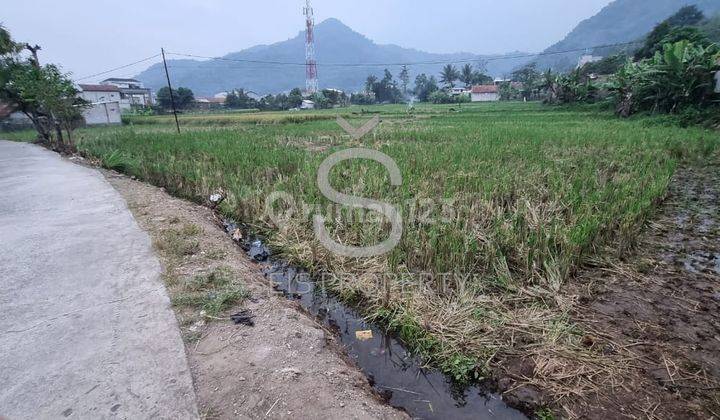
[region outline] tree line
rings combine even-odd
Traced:
[[[459,68],[451,64],[446,65],[439,75],[439,80],[434,75],[420,74],[414,79],[414,86],[410,87],[410,71],[408,66],[403,66],[397,78],[386,68],[381,79],[372,74],[367,77],[363,91],[349,95],[338,90],[324,89],[312,96],[304,96],[300,88],[295,88],[287,94],[267,95],[257,99],[251,96],[243,87],[229,91],[223,104],[226,109],[286,110],[299,108],[305,99],[313,101],[315,108],[323,109],[352,104],[363,105],[407,102],[411,96],[421,102],[448,103],[469,102],[470,98],[466,95],[451,95],[446,91],[460,84],[469,89],[472,85],[493,83],[493,79],[486,74],[482,63],[475,66],[469,63]],[[197,107],[193,93],[189,88],[181,87],[172,91],[173,98],[171,97],[169,88],[163,87],[157,93],[157,105],[161,111],[171,110],[174,98],[177,110],[189,110]]]
[[[549,70],[541,74],[531,65],[515,73],[514,77],[523,82],[525,92],[510,91],[505,94],[511,97],[529,95],[550,104],[595,103],[608,103],[621,118],[644,112],[671,114],[679,114],[689,123],[708,121],[720,122],[719,112],[720,94],[716,93],[717,75],[720,70],[720,49],[711,36],[720,30],[720,17],[709,21],[696,6],[685,6],[669,18],[657,25],[645,38],[641,47],[634,50],[621,51],[597,62],[587,64],[567,73],[555,73]]]
[[[299,88],[292,89],[288,94],[282,93],[276,95],[268,94],[258,99],[242,88],[238,88],[228,91],[222,106],[228,109],[255,109],[263,111],[279,111],[299,108],[305,99],[313,101],[315,108],[322,109],[348,105],[351,99],[343,92],[332,89],[324,89],[313,95],[305,96]],[[174,99],[176,109],[183,111],[195,109],[198,105],[192,91],[188,88],[182,87],[172,90],[172,98],[168,87],[163,87],[157,91],[157,106],[159,111],[171,111]]]
[[[37,133],[39,141],[58,151],[69,152],[74,151],[73,130],[83,123],[82,111],[90,104],[78,96],[79,92],[70,78],[53,64],[41,65],[39,57],[40,46],[15,41],[7,30],[0,25],[0,101],[13,111],[23,113],[32,123]]]
[[[614,105],[618,114],[625,117],[638,112],[686,113],[691,114],[703,113],[717,105],[720,99],[714,91],[715,85],[714,75],[719,70],[720,52],[716,41],[709,37],[713,30],[720,34],[720,17],[709,21],[696,6],[686,6],[654,28],[644,39],[642,47],[632,50],[624,50],[566,73],[548,71],[540,72],[532,63],[512,72],[511,82],[498,82],[500,100],[540,100],[549,104],[561,104],[606,102]],[[472,65],[468,63],[459,68],[452,64],[445,65],[437,76],[423,73],[416,76],[412,85],[408,66],[403,66],[396,77],[386,68],[380,77],[373,74],[367,77],[362,91],[347,96],[344,92],[327,89],[306,98],[298,87],[287,94],[267,95],[259,99],[252,98],[244,89],[236,89],[228,93],[224,107],[232,109],[286,110],[300,107],[304,99],[312,100],[317,108],[327,108],[352,104],[363,105],[407,102],[411,97],[420,102],[449,103],[469,101],[469,95],[454,95],[449,92],[457,86],[468,88],[474,85],[493,84],[493,79],[487,75],[483,64]],[[179,110],[193,107],[193,95],[189,89],[179,88],[175,94]],[[169,106],[169,90],[163,88],[158,93],[158,100],[164,108]]]
[[[439,74],[439,80],[433,75],[422,73],[416,76],[413,89],[409,88],[410,82],[409,69],[406,65],[402,67],[397,81],[388,69],[385,69],[381,79],[374,75],[368,76],[365,83],[364,91],[351,95],[351,102],[355,104],[396,103],[407,102],[410,96],[421,102],[450,103],[461,101],[470,101],[466,94],[454,96],[447,93],[448,90],[454,88],[459,81],[465,88],[469,88],[473,85],[492,83],[493,79],[485,73],[484,66],[481,62],[477,66],[467,63],[459,69],[452,64],[447,64]]]

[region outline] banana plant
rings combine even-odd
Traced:
[[[662,50],[655,53],[654,57],[636,63],[628,62],[611,80],[608,87],[616,103],[618,115],[628,116],[634,112],[642,110],[655,112],[674,113],[691,106],[696,107],[705,107],[718,98],[714,90],[714,75],[720,68],[718,61],[720,51],[713,45],[706,47],[693,44],[686,40],[665,44]]]

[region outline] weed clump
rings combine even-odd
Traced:
[[[160,233],[160,238],[156,240],[155,244],[158,249],[172,257],[179,258],[186,256],[193,255],[199,252],[200,248],[199,242],[196,237],[202,231],[199,226],[192,224],[187,224],[178,229],[174,228],[167,229]]]
[[[248,291],[236,279],[232,270],[227,267],[218,267],[207,273],[195,276],[191,278],[179,281],[172,300],[173,305],[177,306],[201,309],[211,316],[215,316],[232,306],[240,303],[249,296]]]

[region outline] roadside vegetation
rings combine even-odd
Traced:
[[[627,47],[597,62],[589,63],[566,74],[548,71],[540,75],[532,65],[516,72],[515,77],[523,82],[525,92],[515,91],[510,97],[533,97],[551,104],[598,103],[611,107],[619,117],[628,117],[635,114],[664,114],[673,116],[667,120],[683,125],[702,124],[716,127],[720,126],[720,95],[717,91],[718,82],[715,77],[720,70],[720,16],[708,19],[694,6],[686,6],[658,25],[642,42],[641,46],[635,48]]]
[[[278,253],[322,278],[323,285],[402,338],[413,349],[460,383],[486,378],[491,370],[512,359],[532,358],[536,370],[524,381],[551,394],[558,406],[567,398],[583,397],[602,387],[614,387],[629,363],[624,353],[609,354],[589,344],[588,332],[572,321],[576,297],[566,290],[568,283],[581,268],[632,249],[643,228],[665,197],[677,167],[718,158],[720,132],[695,123],[718,127],[718,96],[713,77],[720,68],[720,51],[707,30],[715,24],[690,6],[657,27],[638,51],[626,51],[566,74],[539,72],[531,65],[514,73],[515,83],[500,83],[501,103],[470,104],[449,94],[453,87],[493,82],[480,68],[446,66],[439,78],[418,74],[411,92],[407,68],[396,78],[387,70],[383,78],[367,77],[365,91],[348,96],[329,90],[312,97],[320,110],[288,111],[303,103],[299,90],[255,101],[241,88],[228,93],[226,113],[180,115],[181,134],[175,132],[173,116],[133,115],[124,117],[124,126],[80,129],[75,138],[79,152],[107,166],[167,189],[170,193],[202,203],[219,189],[228,193],[219,210],[226,216],[242,222],[264,236]],[[313,214],[324,215],[331,238],[346,245],[369,246],[387,239],[391,227],[386,219],[338,211],[316,186],[318,167],[329,154],[351,147],[375,148],[394,159],[402,174],[402,185],[392,188],[386,170],[375,163],[357,160],[340,163],[331,174],[332,187],[343,193],[388,202],[402,212],[403,238],[390,254],[363,260],[343,257],[326,250],[313,233]],[[175,305],[199,307],[214,315],[246,294],[221,270],[173,283]],[[191,227],[168,228],[156,245],[161,251],[179,258],[198,252]],[[372,115],[382,118],[378,130],[360,140],[353,140],[336,125],[337,115],[359,125]],[[267,200],[275,192],[288,193],[293,203],[268,205]],[[269,216],[269,210],[286,214],[282,223]],[[398,105],[412,94],[422,103]],[[8,135],[24,140],[35,136],[19,132]],[[193,93],[179,89],[178,94],[190,99]],[[688,126],[657,124],[669,121]],[[170,90],[161,95],[166,105]]]
[[[190,279],[184,279],[176,284],[173,291],[172,303],[176,306],[200,309],[207,315],[211,317],[216,317],[223,311],[242,302],[249,294],[239,281],[232,269],[225,267],[218,267],[207,273],[197,275]]]
[[[200,227],[194,224],[186,224],[180,225],[177,220],[171,219],[167,228],[157,232],[154,242],[155,248],[161,253],[165,260],[165,280],[173,305],[185,311],[182,316],[184,323],[195,322],[203,316],[216,317],[228,308],[241,303],[250,295],[232,268],[219,265],[211,264],[201,273],[190,276],[181,274],[184,265],[202,252],[199,237],[202,232]],[[221,259],[224,255],[217,255],[213,251],[204,250],[203,257],[211,261]],[[112,167],[112,158],[105,165]]]
[[[6,106],[12,111],[21,112],[28,117],[36,131],[36,139],[54,149],[63,152],[74,152],[73,130],[82,124],[82,110],[89,105],[86,101],[78,97],[78,90],[68,76],[63,73],[56,65],[50,64],[42,65],[38,56],[41,46],[15,41],[8,31],[0,25],[0,104]]]
[[[200,202],[222,187],[229,194],[220,209],[225,215],[245,222],[265,236],[283,256],[317,273],[343,273],[325,285],[367,312],[368,316],[396,331],[408,344],[460,382],[481,378],[494,365],[515,355],[586,360],[589,367],[582,371],[548,370],[533,381],[559,398],[590,392],[609,376],[609,356],[583,345],[584,332],[569,320],[574,301],[565,292],[565,285],[577,269],[605,254],[627,250],[663,198],[676,167],[716,153],[720,140],[718,132],[702,129],[659,126],[644,118],[618,119],[610,111],[578,108],[549,108],[537,103],[483,104],[395,106],[350,107],[342,113],[351,120],[365,121],[362,112],[381,115],[383,122],[377,131],[360,142],[348,138],[331,119],[337,113],[320,110],[301,114],[303,121],[292,120],[296,113],[271,113],[223,115],[223,123],[215,125],[215,116],[193,117],[199,124],[185,124],[179,136],[164,117],[142,117],[142,123],[113,128],[80,130],[78,147],[82,153],[97,158],[108,166],[165,188],[172,193]],[[319,164],[333,151],[359,146],[377,149],[392,157],[400,167],[404,184],[394,189],[382,167],[365,161],[344,162],[331,173],[332,185],[341,192],[389,202],[403,211],[403,240],[390,254],[366,261],[332,255],[314,239],[311,217],[299,210],[280,227],[266,214],[266,199],[273,191],[285,191],[300,203],[316,204],[323,215],[332,203],[321,195],[315,182]],[[350,217],[326,225],[334,238],[346,244],[369,245],[386,239],[390,228],[385,220],[357,220]],[[160,248],[179,255],[193,251],[192,232],[180,226],[165,236]],[[204,283],[216,283],[210,278],[182,285],[186,293],[176,304],[222,305],[226,297],[210,302],[194,300]],[[429,273],[428,281],[417,281],[416,273]],[[443,273],[453,273],[450,277],[431,277]]]

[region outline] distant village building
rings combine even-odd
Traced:
[[[89,107],[83,111],[83,116],[87,125],[121,124],[121,90],[117,86],[109,85],[79,84],[80,91],[79,96],[90,103]]]
[[[120,102],[121,98],[120,94],[120,90],[117,86],[97,84],[79,84],[80,92],[79,96],[84,99],[92,103],[103,102]]]
[[[315,107],[315,102],[305,99],[307,100],[303,100],[300,106],[300,109],[314,109]]]
[[[471,102],[492,102],[500,100],[499,89],[498,85],[492,84],[494,85],[477,85],[472,87],[471,92]]]
[[[243,90],[243,91],[248,98],[258,101],[263,98],[262,97],[261,95],[253,91],[245,90]],[[234,90],[230,91],[226,91],[217,93],[214,96],[214,98],[220,98],[224,99],[232,92],[238,94],[240,90]]]
[[[196,97],[195,100],[196,107],[199,109],[204,110],[218,109],[223,107],[226,101],[226,97]]]
[[[128,110],[134,107],[148,107],[153,105],[152,97],[152,93],[149,88],[145,88],[142,82],[135,79],[121,78],[109,78],[100,82],[99,84],[115,86],[119,89],[120,95],[120,106],[122,110]]]
[[[577,68],[581,68],[587,64],[596,62],[600,61],[604,58],[600,56],[586,55],[584,55],[580,57],[578,61]]]
[[[469,91],[466,87],[462,86],[463,87],[453,87],[448,90],[448,93],[452,96],[457,96],[469,93]]]

